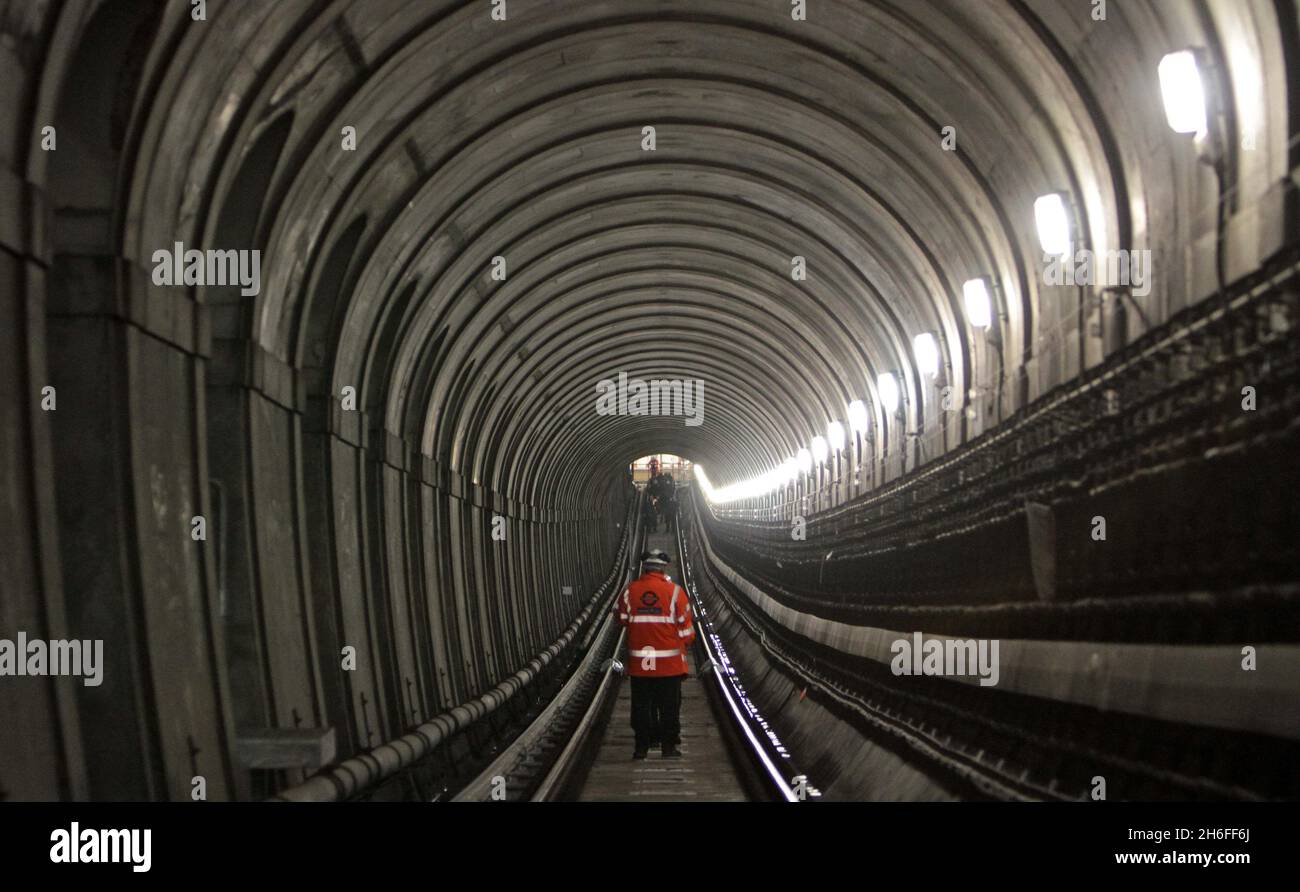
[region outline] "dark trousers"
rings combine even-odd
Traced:
[[[631,721],[635,736],[635,749],[644,750],[655,745],[680,746],[680,724],[681,686],[685,675],[669,677],[631,677]]]

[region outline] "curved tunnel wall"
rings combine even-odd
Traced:
[[[801,20],[778,2],[509,2],[502,22],[489,2],[210,2],[201,21],[187,2],[19,4],[4,11],[3,229],[4,447],[4,628],[106,640],[107,680],[97,689],[62,681],[4,688],[13,722],[0,743],[20,761],[0,784],[11,797],[183,798],[202,774],[213,798],[254,793],[231,747],[241,728],[335,726],[343,755],[375,744],[505,678],[564,629],[614,556],[627,461],[666,450],[701,461],[720,484],[776,466],[858,398],[871,406],[870,450],[891,478],[977,437],[1160,322],[1276,255],[1291,234],[1296,10],[1284,2],[1112,3],[1101,21],[1088,3],[1015,0],[1002,4],[816,2]],[[1036,195],[1068,193],[1081,247],[1153,251],[1151,294],[1098,304],[1081,289],[1044,284],[1032,210]],[[1204,46],[1224,98],[1224,159],[1218,174],[1165,125],[1154,69],[1163,53]],[[705,424],[593,413],[596,382],[617,375],[704,381]],[[154,282],[155,251],[184,248],[261,250],[261,290]],[[961,283],[978,275],[996,281],[996,340],[966,324]],[[957,411],[943,412],[938,385],[918,372],[910,338],[935,330]],[[904,384],[900,417],[880,408],[875,376],[893,370]],[[358,648],[356,671],[340,670],[343,647]],[[206,519],[207,539],[192,538],[194,516]]]

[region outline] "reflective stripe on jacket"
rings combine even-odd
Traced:
[[[689,599],[684,590],[661,572],[650,571],[628,585],[620,595],[615,606],[619,622],[627,628],[628,656],[628,673],[633,676],[669,677],[687,674],[686,650],[695,638]]]

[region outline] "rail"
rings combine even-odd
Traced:
[[[618,696],[621,668],[616,661],[625,640],[625,632],[608,614],[581,665],[567,684],[532,724],[463,790],[457,801],[521,800],[554,801],[569,795],[608,717],[610,704]],[[699,675],[711,675],[715,683],[704,686],[733,766],[742,770],[747,794],[754,798],[798,801],[803,777],[797,774],[788,780],[784,775],[792,772],[788,754],[781,752],[765,722],[745,696],[733,669],[712,632],[707,611],[701,608],[688,565],[680,520],[676,525],[675,538],[682,574],[682,586],[692,601],[697,619],[696,664]]]
[[[453,801],[489,801],[495,799],[546,798],[557,795],[571,771],[582,743],[586,741],[610,689],[617,689],[617,665],[614,658],[620,651],[624,636],[609,610],[613,595],[632,578],[636,564],[632,558],[635,548],[623,563],[622,582],[604,595],[604,615],[579,666],[559,692],[520,735],[454,797]],[[628,530],[628,541],[639,544],[642,536],[640,501],[646,497],[640,492]],[[560,741],[568,741],[561,749]]]
[[[634,502],[613,569],[584,608],[557,639],[522,668],[479,697],[448,710],[399,737],[326,768],[299,784],[278,793],[272,800],[298,802],[321,802],[345,800],[361,795],[425,759],[458,734],[468,730],[500,709],[530,687],[547,667],[574,643],[602,603],[609,599],[619,580],[626,575],[632,543],[639,530],[639,506]]]

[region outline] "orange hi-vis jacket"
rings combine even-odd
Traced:
[[[629,659],[628,674],[639,677],[671,677],[688,674],[685,650],[695,638],[689,599],[685,591],[660,571],[649,571],[626,587],[619,597],[615,607],[620,623],[627,628]]]

